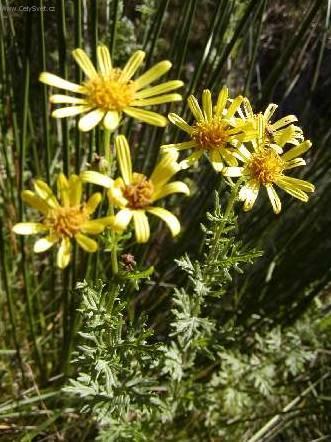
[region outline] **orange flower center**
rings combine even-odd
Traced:
[[[255,179],[261,184],[264,185],[272,183],[282,174],[284,167],[284,162],[280,157],[272,148],[267,148],[263,150],[252,155],[252,156],[247,166],[251,176]]]
[[[122,71],[116,67],[109,75],[105,76],[100,75],[85,82],[84,86],[86,87],[88,99],[89,103],[94,107],[100,108],[106,111],[113,110],[120,111],[129,105],[134,99],[136,87],[134,81],[128,81],[122,78]]]
[[[225,123],[216,118],[209,121],[198,122],[193,125],[192,139],[199,144],[200,148],[206,150],[217,149],[221,147],[225,147],[228,141],[229,137],[228,129],[229,131],[230,127]]]
[[[145,207],[151,204],[154,190],[154,186],[152,182],[145,176],[141,174],[134,174],[133,178],[133,182],[129,185],[125,186],[123,190],[123,196],[127,199],[128,203],[128,207],[132,209],[140,209]]]
[[[44,223],[52,232],[60,236],[72,237],[80,231],[81,226],[84,222],[88,220],[88,214],[86,210],[85,206],[77,206],[73,207],[61,207],[51,210]]]

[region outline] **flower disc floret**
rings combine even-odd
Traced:
[[[140,209],[144,208],[148,206],[152,203],[154,190],[154,186],[151,180],[149,180],[146,176],[137,173],[133,173],[133,178],[132,182],[124,187],[123,191],[123,195],[128,202],[127,207],[134,209]]]
[[[276,181],[278,177],[282,174],[285,164],[280,157],[272,148],[266,148],[261,151],[254,153],[246,166],[248,167],[250,176],[258,181],[262,185],[270,184]]]
[[[231,127],[218,118],[214,118],[210,121],[204,121],[198,122],[193,125],[192,135],[192,139],[200,146],[200,148],[208,151],[214,149],[224,148],[229,141]]]
[[[108,76],[97,76],[90,79],[84,83],[84,85],[87,91],[88,101],[92,107],[100,108],[106,111],[122,111],[131,104],[134,99],[135,93],[137,87],[134,81],[130,80],[129,81],[123,80],[123,74],[121,69],[114,69]]]
[[[50,211],[44,222],[45,225],[49,228],[51,232],[61,237],[65,237],[66,236],[71,238],[75,236],[80,230],[81,226],[88,220],[89,216],[85,206],[83,204],[82,206],[72,207],[59,207]]]

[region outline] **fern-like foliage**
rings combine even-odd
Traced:
[[[93,286],[83,283],[76,284],[82,298],[80,310],[82,321],[82,327],[79,333],[80,341],[73,361],[78,367],[79,373],[76,379],[71,379],[63,391],[69,394],[78,396],[83,400],[84,404],[81,411],[91,413],[101,425],[121,426],[122,430],[128,426],[133,436],[135,435],[135,422],[141,420],[144,414],[151,412],[154,406],[155,389],[155,382],[151,368],[157,355],[160,351],[157,344],[151,344],[147,342],[152,333],[146,326],[143,320],[133,324],[125,320],[124,310],[127,305],[125,293],[125,284],[112,282],[109,286],[100,282]],[[123,430],[125,435],[129,430]],[[120,440],[115,438],[107,440]]]

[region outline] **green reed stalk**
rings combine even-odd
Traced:
[[[169,0],[163,0],[159,8],[155,21],[151,38],[151,43],[148,52],[146,61],[146,65],[148,68],[150,64],[153,56],[157,41],[159,37],[162,27],[163,20],[167,9],[168,8]]]
[[[15,304],[9,282],[9,275],[7,262],[6,257],[4,227],[0,216],[0,253],[1,273],[3,281],[3,285],[7,300],[9,317],[11,330],[11,335],[13,340],[16,353],[17,360],[21,371],[23,383],[25,383],[25,373],[22,360],[20,349],[19,341],[17,335],[17,326],[15,308]]]
[[[67,77],[66,49],[66,28],[65,5],[65,0],[57,0],[56,11],[57,9],[57,18],[58,40],[57,38],[58,45],[59,67],[61,76],[66,79]],[[65,118],[61,120],[62,138],[63,169],[65,175],[69,175],[70,163],[69,140],[68,126],[67,121]]]
[[[26,155],[27,125],[29,101],[30,68],[30,49],[32,26],[32,18],[28,13],[26,21],[26,40],[24,64],[24,71],[23,88],[24,92],[23,99],[23,105],[21,125],[20,154],[19,190],[19,194],[20,196],[23,189],[24,171]],[[23,236],[20,239],[21,255],[21,268],[23,279],[23,290],[26,304],[28,320],[30,331],[37,363],[40,373],[41,379],[45,380],[46,374],[43,365],[43,360],[37,339],[35,324],[32,295],[26,266],[25,243]],[[19,198],[19,218],[23,220],[23,202],[21,198]]]
[[[199,60],[193,74],[185,97],[189,96],[196,88],[199,81],[201,81],[206,68],[215,40],[221,17],[225,15],[224,13],[225,5],[224,7],[225,0],[219,0],[215,13],[213,15],[213,20],[210,27],[210,31],[203,50]]]
[[[261,97],[264,101],[270,100],[272,96],[276,85],[281,76],[282,71],[292,56],[295,50],[300,47],[307,32],[310,28],[312,21],[319,10],[324,1],[325,0],[315,0],[311,7],[307,12],[305,16],[302,21],[301,25],[298,30],[290,40],[286,48],[282,51],[281,55],[273,68],[266,79],[262,90]]]
[[[251,28],[252,34],[253,36],[254,34],[252,52],[251,55],[247,74],[244,88],[243,95],[247,95],[251,81],[257,55],[258,45],[259,47],[260,40],[263,24],[263,20],[267,2],[267,0],[264,0],[260,7],[259,11],[259,15],[258,19],[253,21],[253,24]],[[253,27],[256,28],[256,33],[254,33]]]
[[[176,53],[177,57],[176,62],[176,77],[180,75],[187,52],[187,48],[190,34],[192,27],[193,22],[196,8],[197,4],[197,0],[190,0],[189,4],[187,8],[184,20],[184,24],[179,39],[180,44],[179,46],[180,50]]]
[[[239,39],[246,31],[251,22],[253,17],[252,13],[257,6],[261,4],[261,0],[251,0],[247,7],[243,16],[239,22],[230,41],[221,52],[220,58],[215,68],[208,81],[208,84],[210,88],[218,85],[220,81],[221,75],[221,71],[225,63],[233,48]]]
[[[75,20],[75,48],[80,48],[82,43],[82,0],[75,0],[75,12],[74,16]],[[77,116],[76,120],[75,133],[75,173],[79,174],[81,165],[81,143],[82,141],[81,132],[78,127],[79,118]],[[78,85],[82,79],[81,71],[78,65],[75,64],[75,78]]]
[[[113,14],[111,30],[110,37],[110,44],[111,58],[114,59],[115,55],[116,40],[117,30],[117,25],[119,6],[119,0],[115,0],[111,3],[113,6]]]

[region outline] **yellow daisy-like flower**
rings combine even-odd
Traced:
[[[84,250],[91,253],[96,251],[98,247],[96,241],[85,235],[87,234],[96,235],[100,233],[104,230],[105,226],[111,224],[112,218],[108,217],[90,220],[90,218],[98,206],[102,198],[101,193],[95,193],[89,198],[87,202],[81,202],[82,192],[82,180],[76,175],[71,175],[68,180],[63,174],[59,174],[57,181],[58,199],[47,184],[41,180],[34,180],[34,192],[27,190],[22,191],[22,199],[31,207],[39,211],[42,215],[41,221],[37,222],[24,222],[14,225],[13,230],[16,234],[25,235],[44,233],[47,235],[34,243],[34,252],[39,253],[44,252],[51,248],[54,244],[59,244],[59,249],[57,255],[57,266],[63,269],[69,264],[71,251],[71,240],[75,240]]]
[[[296,116],[292,115],[288,115],[272,123],[271,119],[273,115],[278,107],[276,104],[270,103],[262,115],[264,120],[265,134],[265,139],[266,143],[272,146],[281,153],[282,149],[285,144],[299,145],[304,139],[302,130],[297,126],[293,124],[293,123],[298,121]],[[242,104],[242,109],[238,109],[238,112],[242,119],[246,120],[251,126],[251,130],[246,130],[242,141],[251,141],[251,135],[257,133],[258,115],[254,113],[249,101],[246,97]]]
[[[161,61],[134,80],[132,78],[142,63],[145,56],[144,51],[136,51],[130,58],[123,69],[113,67],[108,47],[100,44],[97,49],[97,56],[98,68],[95,67],[84,50],[76,49],[71,53],[87,78],[80,84],[75,84],[45,71],[40,74],[39,80],[45,84],[79,94],[80,97],[54,94],[50,98],[51,103],[70,105],[53,111],[52,116],[58,118],[74,116],[81,114],[87,114],[79,119],[79,129],[83,131],[89,131],[102,121],[105,128],[111,130],[115,130],[119,124],[122,112],[131,117],[143,122],[158,126],[163,126],[167,125],[167,119],[158,113],[140,108],[142,107],[182,100],[181,94],[168,93],[182,86],[183,81],[173,80],[150,87],[148,86],[167,72],[171,67],[171,63],[167,61]]]
[[[311,141],[307,140],[291,148],[282,154],[278,153],[274,148],[265,143],[265,121],[263,115],[258,115],[258,138],[259,142],[253,144],[253,152],[251,152],[243,145],[238,148],[239,155],[238,156],[244,164],[242,167],[228,167],[223,169],[223,175],[229,177],[242,177],[245,182],[239,193],[239,197],[244,203],[244,211],[252,209],[261,187],[265,187],[274,211],[277,215],[281,210],[281,202],[277,193],[274,187],[276,185],[294,197],[304,202],[308,202],[308,197],[307,192],[312,192],[315,190],[314,185],[306,181],[285,175],[284,172],[299,166],[306,165],[305,160],[300,156],[310,149]]]
[[[181,169],[177,161],[178,155],[175,151],[165,154],[155,168],[150,178],[140,173],[133,172],[129,145],[124,135],[119,135],[115,141],[116,151],[120,170],[122,176],[114,180],[97,172],[89,171],[84,172],[80,175],[84,181],[104,186],[109,189],[108,194],[109,200],[115,207],[120,209],[115,216],[113,228],[124,231],[133,218],[136,239],[138,243],[143,243],[147,242],[150,236],[150,229],[148,219],[146,213],[154,215],[162,219],[168,226],[173,236],[176,236],[180,231],[180,224],[177,218],[169,211],[163,208],[154,206],[154,203],[158,200],[174,193],[183,193],[189,196],[189,189],[184,182],[178,181],[169,182],[173,175]]]
[[[234,116],[242,102],[244,98],[239,96],[232,100],[229,100],[228,87],[223,87],[218,96],[216,105],[213,109],[211,94],[210,90],[204,90],[202,96],[202,110],[196,98],[192,94],[188,99],[188,105],[195,119],[194,123],[191,126],[175,113],[170,113],[168,117],[171,122],[189,135],[190,140],[180,143],[164,145],[160,148],[164,151],[175,149],[179,151],[188,149],[192,149],[193,153],[180,163],[182,168],[187,168],[200,159],[203,154],[206,153],[216,171],[221,171],[225,165],[234,166],[238,164],[234,154],[235,150],[234,147],[240,143],[245,125],[240,122],[240,118],[235,118]],[[251,134],[251,138],[256,137],[256,134]]]

